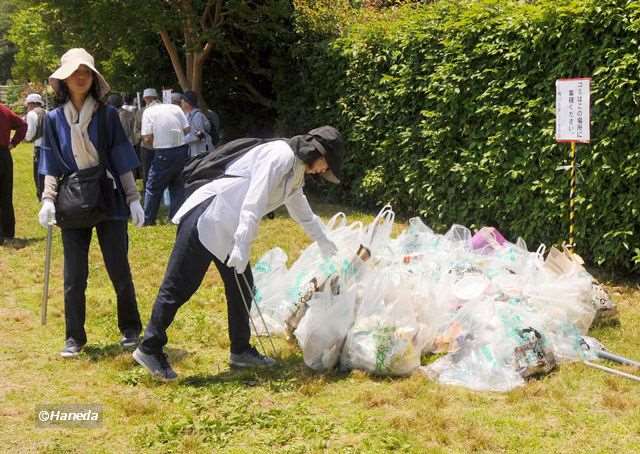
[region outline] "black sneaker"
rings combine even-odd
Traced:
[[[139,347],[132,354],[135,361],[143,367],[155,377],[163,381],[169,381],[177,379],[177,375],[168,362],[167,356],[164,352],[153,354],[147,354],[141,351]]]
[[[276,364],[275,360],[267,356],[261,354],[253,347],[251,347],[244,352],[240,354],[230,353],[230,366],[236,368],[244,368],[267,367],[272,367]]]
[[[65,358],[75,357],[79,355],[84,345],[85,344],[80,344],[72,338],[68,338],[65,342],[65,345],[63,349],[60,353],[61,356]]]
[[[120,341],[121,346],[126,349],[131,349],[136,348],[138,344],[140,339],[140,331],[132,331],[128,330],[123,333],[123,336]]]

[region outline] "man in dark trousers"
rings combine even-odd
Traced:
[[[10,150],[14,148],[24,139],[27,129],[27,124],[6,106],[0,102],[0,243],[7,246],[18,247],[22,246],[21,242],[15,240],[15,217],[12,199],[13,185],[13,163]],[[11,130],[16,131],[11,138]]]

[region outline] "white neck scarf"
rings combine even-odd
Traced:
[[[79,115],[78,113],[70,100],[63,107],[65,117],[70,127],[72,152],[76,163],[79,169],[84,169],[94,167],[99,164],[99,155],[89,137],[88,126],[97,107],[97,103],[92,96],[87,96],[81,109]]]

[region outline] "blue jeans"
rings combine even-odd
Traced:
[[[144,205],[145,215],[145,225],[151,225],[155,224],[156,219],[164,190],[168,188],[170,193],[171,203],[169,217],[173,217],[181,205],[184,199],[184,183],[182,177],[182,172],[187,158],[188,146],[184,146],[164,149],[155,149],[152,163],[150,167],[145,189],[145,201]]]

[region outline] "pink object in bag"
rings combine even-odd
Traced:
[[[471,245],[474,250],[478,249],[482,249],[490,245],[494,250],[495,249],[503,245],[506,241],[504,237],[496,228],[492,227],[484,227],[475,233],[471,239]]]

